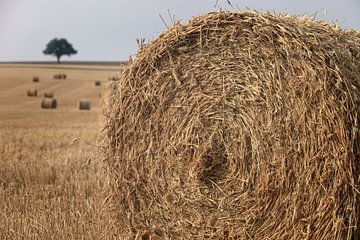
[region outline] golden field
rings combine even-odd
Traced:
[[[111,221],[107,198],[109,194],[109,180],[103,168],[98,148],[98,141],[101,130],[100,115],[102,111],[100,94],[106,85],[108,77],[118,74],[121,66],[94,65],[0,64],[0,220],[0,239],[113,239],[117,237],[116,229]],[[58,103],[58,108],[45,110],[40,108],[41,102],[45,91],[53,91]],[[78,101],[83,98],[90,100],[91,104],[91,111],[78,111]],[[29,97],[25,94],[29,88],[36,88],[38,92],[38,97]],[[63,73],[67,74],[67,80],[53,80],[53,74]],[[96,88],[94,80],[102,80],[102,86]],[[32,76],[39,76],[40,82],[36,83],[32,82]]]

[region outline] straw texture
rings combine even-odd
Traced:
[[[114,198],[124,239],[254,239],[258,240],[333,239],[355,239],[359,225],[359,158],[360,36],[359,32],[344,30],[307,18],[251,12],[237,13],[219,12],[197,17],[185,25],[177,24],[152,42],[140,49],[134,61],[124,72],[113,108],[108,118],[106,160],[109,164],[114,181]]]

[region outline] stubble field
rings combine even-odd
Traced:
[[[101,102],[108,77],[116,75],[120,70],[120,66],[94,65],[35,65],[5,64],[0,66],[0,239],[112,239],[117,237],[117,230],[109,215],[108,203],[109,187],[109,181],[101,162],[101,157],[97,146],[99,141],[102,124],[101,115],[102,109]],[[42,98],[45,91],[53,91],[58,103],[57,109],[44,110],[40,108]],[[91,101],[91,111],[79,111],[78,106],[78,100],[84,98]],[[29,97],[25,94],[29,88],[36,88],[38,92],[38,97]],[[63,73],[67,74],[67,80],[53,80],[53,74]],[[98,87],[94,85],[94,80],[102,80],[102,86]],[[32,76],[39,76],[40,82],[36,83],[32,82]]]

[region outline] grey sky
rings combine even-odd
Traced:
[[[168,16],[168,10],[184,23],[194,16],[211,11],[217,11],[220,7],[214,7],[216,0],[105,0],[0,0],[0,61],[13,61],[56,60],[51,57],[42,55],[42,51],[49,40],[56,37],[66,37],[78,51],[78,54],[69,58],[64,56],[64,60],[126,60],[129,54],[136,53],[137,46],[136,39],[142,37],[148,40],[154,39],[166,28],[159,15],[160,13],[167,22],[171,22]],[[225,0],[219,0],[219,6],[224,9],[231,10],[250,8],[261,11],[282,12],[288,12],[293,14],[310,15],[318,11],[317,18],[331,22],[338,20],[340,26],[360,30],[360,0],[275,0],[271,1],[261,0],[230,0],[235,8],[231,8]],[[328,15],[324,15],[325,9]]]

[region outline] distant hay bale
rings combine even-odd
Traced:
[[[49,109],[53,109],[57,108],[57,100],[53,98],[45,98],[42,100],[41,107],[42,108]]]
[[[60,74],[54,74],[53,78],[56,79],[66,79],[67,77],[67,75],[62,73]]]
[[[45,98],[53,98],[54,97],[54,93],[52,92],[45,92],[44,95]]]
[[[101,81],[99,80],[95,80],[95,86],[101,86]]]
[[[39,78],[40,77],[34,76],[32,80],[34,81],[32,82],[39,82]]]
[[[118,81],[120,78],[117,76],[111,76],[113,77],[109,77],[108,80],[111,81]]]
[[[32,97],[36,97],[37,95],[37,90],[35,89],[29,89],[27,92],[27,96]]]
[[[90,102],[89,100],[81,99],[79,102],[79,109],[82,110],[90,110]]]
[[[118,221],[123,234],[121,239],[150,239],[154,237],[165,239],[275,239],[280,240],[311,239],[358,239],[360,219],[359,197],[360,153],[359,127],[360,101],[360,32],[341,29],[313,19],[263,13],[229,13],[219,12],[195,18],[185,25],[177,24],[138,52],[130,68],[125,70],[115,104],[109,116],[107,132],[109,144],[106,153],[114,181],[114,198],[118,213]]]

